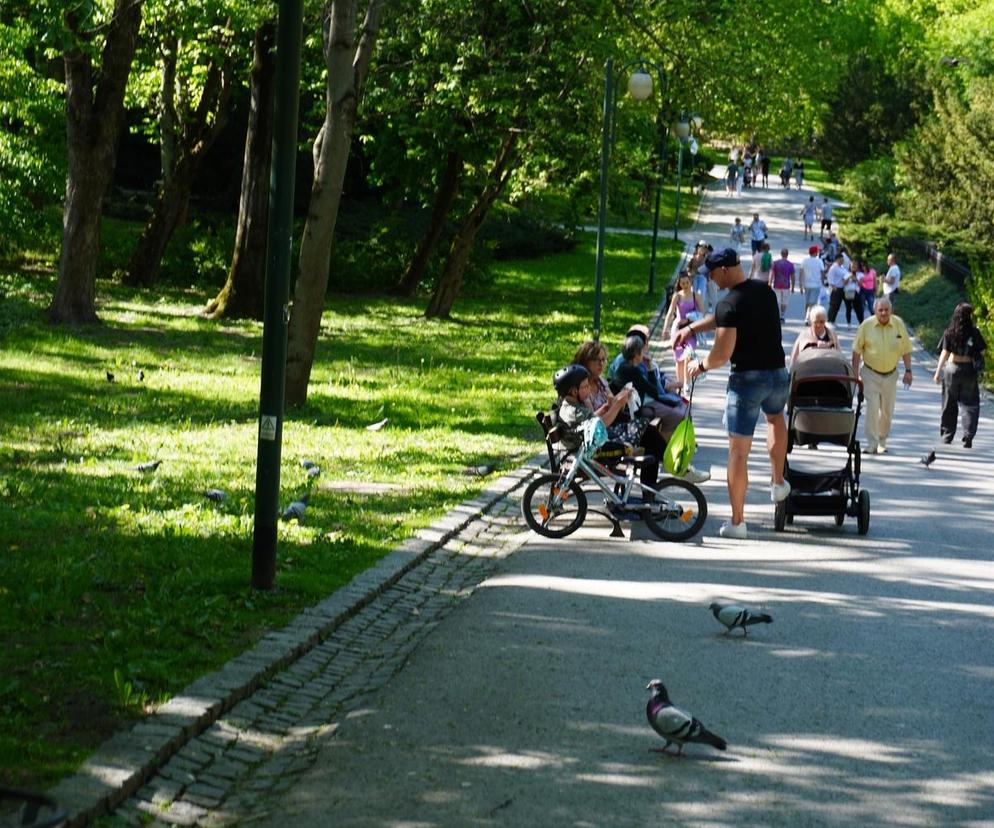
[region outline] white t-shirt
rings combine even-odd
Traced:
[[[753,220],[749,227],[751,239],[758,241],[764,240],[767,234],[767,225],[761,220]]]
[[[821,214],[823,219],[827,220],[831,220],[833,215],[833,208],[831,203],[825,201],[821,208]]]
[[[843,266],[838,264],[834,264],[828,269],[827,279],[829,287],[834,288],[842,288],[849,275],[849,271]]]
[[[901,272],[899,267],[895,264],[890,267],[886,273],[883,285],[883,293],[885,296],[893,293],[898,289],[901,278]],[[888,283],[887,279],[892,278],[894,279],[893,283]]]
[[[823,270],[823,263],[821,259],[816,256],[809,256],[803,260],[801,264],[802,276],[802,286],[806,289],[819,287],[821,283],[821,277]]]

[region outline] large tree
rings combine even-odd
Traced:
[[[147,15],[148,46],[157,59],[149,62],[144,83],[135,85],[150,92],[142,102],[150,113],[157,108],[159,117],[152,119],[160,141],[161,181],[151,215],[130,258],[124,279],[130,285],[149,285],[155,281],[167,246],[175,231],[185,220],[194,183],[207,153],[227,123],[229,98],[236,74],[246,68],[244,43],[247,34],[242,25],[242,14],[236,3],[212,0],[183,3],[181,10],[165,5],[154,6],[156,13]]]
[[[247,317],[261,320],[263,316],[269,189],[274,124],[275,82],[275,42],[276,26],[274,21],[266,21],[258,27],[255,35],[250,90],[250,107],[246,134],[238,216],[233,255],[226,282],[217,296],[208,303],[204,313],[212,317]]]
[[[291,406],[302,405],[306,400],[309,380],[314,358],[327,286],[331,249],[357,113],[379,29],[380,13],[387,0],[368,0],[362,22],[357,29],[357,0],[331,0],[325,7],[326,21],[324,39],[326,70],[325,118],[313,145],[314,172],[306,221],[301,241],[298,273],[288,331],[286,378],[286,405]]]
[[[66,101],[66,131],[68,164],[58,285],[48,313],[51,321],[74,324],[97,322],[95,303],[95,283],[102,204],[114,170],[118,140],[123,124],[123,102],[141,22],[142,0],[115,0],[113,8],[104,20],[99,18],[97,4],[74,4],[64,13],[66,48],[64,54]]]

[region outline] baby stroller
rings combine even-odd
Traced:
[[[869,530],[870,497],[868,492],[860,489],[860,445],[856,435],[863,398],[862,383],[855,376],[851,365],[839,351],[810,348],[800,353],[791,374],[791,388],[788,406],[788,456],[797,443],[815,447],[822,442],[846,447],[846,462],[842,469],[827,471],[802,471],[791,468],[789,458],[785,460],[784,475],[792,487],[788,497],[776,505],[774,527],[781,532],[795,515],[833,515],[837,526],[842,526],[846,516],[856,517],[858,534],[865,535]]]

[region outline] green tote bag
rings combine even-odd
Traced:
[[[666,472],[675,477],[682,477],[687,471],[696,452],[697,447],[695,430],[691,415],[693,392],[693,383],[690,392],[690,397],[685,418],[676,426],[664,450],[663,463]]]

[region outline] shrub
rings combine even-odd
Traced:
[[[885,156],[861,162],[844,174],[843,179],[844,187],[851,193],[850,204],[847,219],[856,222],[868,222],[879,216],[893,213],[895,205],[894,197],[897,191],[895,180],[895,163],[893,158]]]

